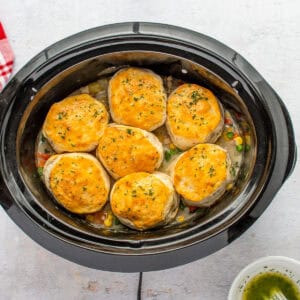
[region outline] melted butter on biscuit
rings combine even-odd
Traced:
[[[172,192],[168,186],[153,174],[141,172],[127,175],[116,182],[112,192],[110,201],[113,212],[119,217],[129,220],[138,229],[150,228],[163,221],[166,213],[166,207],[172,195]]]
[[[101,209],[107,201],[109,189],[109,180],[97,159],[89,154],[82,154],[62,154],[52,156],[47,162],[45,167],[46,171],[49,165],[50,168],[47,177],[47,183],[51,192],[59,203],[72,212],[81,214],[82,213],[89,213],[97,211]]]
[[[166,95],[164,89],[162,80],[158,75],[147,69],[131,68],[133,67],[121,70],[114,75],[110,81],[108,90],[110,107],[112,116],[115,122],[140,128],[151,131],[159,127],[164,123],[166,116]]]
[[[104,105],[92,97],[86,94],[82,94],[80,95],[72,96],[65,99],[52,105],[48,113],[43,126],[43,133],[57,153],[68,152],[88,152],[93,150],[97,146],[99,138],[108,122],[109,116]]]
[[[141,129],[122,125],[110,124],[105,130],[99,141],[99,145],[97,149],[97,155],[108,171],[112,174],[114,178],[118,178],[134,172],[144,171],[145,172],[153,172],[159,167],[163,158],[163,151],[162,146],[157,138],[152,134]]]
[[[173,180],[176,191],[186,199],[192,202],[199,202],[201,205],[201,201],[211,196],[219,189],[224,187],[225,192],[225,184],[228,178],[229,158],[226,150],[214,144],[200,144],[195,146],[181,155],[174,166],[173,176]]]
[[[171,137],[175,145],[182,149],[186,149],[199,143],[214,142],[221,131],[223,126],[223,114],[219,103],[217,99],[211,91],[205,88],[195,84],[183,84],[176,89],[169,97],[167,105],[167,126]]]

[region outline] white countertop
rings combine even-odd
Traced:
[[[110,0],[78,1],[0,0],[0,18],[6,29],[16,56],[15,72],[32,57],[47,46],[58,40],[82,30],[109,23],[140,20],[167,23],[185,27],[211,36],[221,41],[237,51],[255,66],[282,98],[291,114],[294,124],[296,140],[300,139],[300,102],[299,98],[300,76],[300,0],[205,1],[195,0],[182,1]],[[143,299],[185,299],[222,300],[226,298],[232,280],[243,267],[257,258],[268,255],[285,255],[300,260],[300,169],[298,164],[293,174],[284,185],[266,211],[252,227],[230,245],[214,254],[189,264],[172,269],[144,274],[143,289]],[[99,271],[86,268],[67,261],[45,250],[30,239],[12,222],[0,207],[0,299],[135,299],[138,280],[138,274],[124,274]]]

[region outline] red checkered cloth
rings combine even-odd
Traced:
[[[12,49],[10,46],[2,25],[0,21],[0,91],[2,90],[9,77],[12,72],[13,65],[14,61],[14,57]]]

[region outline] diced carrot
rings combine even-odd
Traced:
[[[195,212],[198,208],[197,206],[188,206],[189,210],[190,214],[191,213]]]
[[[46,153],[42,153],[38,152],[37,154],[38,158],[42,159],[47,160],[51,157],[51,154]]]
[[[224,121],[225,124],[228,125],[232,125],[233,124],[231,119],[229,118],[225,118]]]

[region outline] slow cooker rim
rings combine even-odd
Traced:
[[[159,239],[160,238],[155,238],[155,241],[158,241]],[[177,234],[176,235],[177,237]],[[164,238],[163,237],[163,239],[164,239]],[[150,238],[150,240],[151,240],[151,239]]]
[[[188,229],[183,232],[187,232],[185,233],[177,233],[173,235],[166,237],[158,238],[150,239],[152,238],[147,239],[147,241],[145,242],[149,243],[149,242],[153,243],[153,241],[159,242],[163,242],[164,240],[168,241],[172,239],[174,235],[175,236],[177,237],[182,236],[184,239],[184,235],[185,237],[188,233],[190,235],[191,233],[195,231],[195,227],[194,229]],[[141,242],[137,242],[130,240],[131,243],[135,244],[135,243],[139,244]],[[124,242],[122,239],[117,241],[121,242],[119,243],[126,242],[124,243],[128,242],[125,240]],[[114,238],[112,238],[108,239],[107,237],[105,238],[109,240],[110,241],[114,241]],[[73,67],[73,64],[72,65]],[[41,66],[40,67],[41,69]]]

